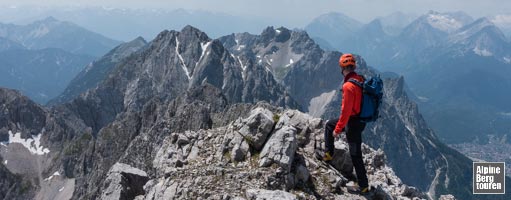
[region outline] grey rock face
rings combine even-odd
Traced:
[[[282,191],[260,190],[262,189],[251,189],[246,191],[246,195],[248,199],[253,200],[269,200],[273,199],[290,200],[294,200],[298,199],[296,196],[290,193]]]
[[[353,164],[351,160],[351,157],[349,153],[348,145],[342,142],[336,142],[334,143],[335,147],[334,153],[332,162],[331,163],[334,168],[338,170],[344,174],[352,174],[353,170]]]
[[[439,199],[442,200],[456,200],[456,198],[452,195],[441,195]]]
[[[219,39],[235,56],[242,63],[246,63],[245,77],[249,77],[253,73],[252,69],[261,68],[272,74],[274,79],[279,83],[281,83],[297,102],[302,109],[307,109],[310,98],[317,96],[326,91],[330,91],[335,88],[326,83],[337,81],[339,76],[331,71],[326,69],[331,69],[338,65],[336,60],[341,54],[337,52],[333,53],[324,52],[304,31],[292,31],[282,27],[278,28],[268,27],[259,35],[252,35],[247,33],[235,34],[223,37]],[[267,82],[273,81],[264,78]],[[312,76],[305,76],[302,74],[308,74]],[[322,73],[328,71],[330,73]]]
[[[260,108],[252,111],[250,116],[239,123],[235,123],[234,126],[239,127],[239,132],[248,143],[256,150],[261,150],[268,136],[272,130],[275,123],[273,117],[273,113],[266,109]]]
[[[0,157],[1,164],[0,165],[0,198],[5,199],[11,199],[15,200],[20,199],[20,200],[24,199],[28,199],[32,197],[35,189],[28,180],[24,180],[20,177],[10,172],[3,164],[4,160]],[[16,186],[19,184],[23,184],[26,188],[22,189],[23,188]]]
[[[147,175],[143,170],[137,169],[125,164],[120,163],[116,163],[111,169],[108,174],[103,186],[102,192],[101,199],[106,200],[129,200],[134,198],[139,195],[143,195],[144,193],[143,187],[149,179]]]
[[[305,139],[310,137],[310,135],[315,129],[322,128],[323,121],[320,119],[312,117],[297,110],[287,110],[281,115],[277,115],[279,119],[278,123],[277,123],[275,128],[278,129],[282,128],[286,124],[290,124],[296,129],[297,133],[297,139],[298,145],[302,147],[308,144],[310,141]]]
[[[9,130],[14,132],[18,131],[20,132],[24,132],[23,139],[30,135],[36,135],[40,133],[40,132],[46,124],[46,120],[47,116],[46,110],[42,108],[36,104],[26,97],[22,96],[19,92],[13,90],[1,88],[0,89],[0,138],[4,138],[0,141],[6,141],[8,138],[7,133]]]
[[[296,129],[291,126],[285,126],[279,129],[270,137],[262,150],[260,155],[261,159],[258,166],[267,167],[274,163],[279,165],[286,170],[290,171],[294,159],[294,155],[298,146],[296,138]]]

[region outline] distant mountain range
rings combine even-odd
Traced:
[[[60,94],[72,78],[82,70],[82,68],[94,59],[93,57],[73,54],[60,49],[53,49],[30,50],[22,49],[16,49],[0,51],[0,86],[4,87],[13,88],[22,91],[25,95],[29,96],[35,101],[42,104]]]
[[[50,17],[26,25],[0,24],[0,68],[2,72],[0,75],[0,86],[17,89],[37,102],[43,104],[52,99],[62,92],[72,78],[76,76],[86,65],[95,59],[95,56],[103,55],[121,42],[113,40],[87,30],[69,22],[59,21],[54,18]]]
[[[29,49],[59,48],[75,54],[81,54],[95,56],[101,56],[120,43],[120,42],[105,37],[99,34],[87,30],[72,23],[58,20],[52,17],[48,17],[48,18],[25,25],[4,24],[0,23],[0,36],[9,39],[22,45]]]
[[[187,25],[192,25],[208,32],[212,38],[220,37],[235,32],[244,32],[257,33],[269,25],[278,25],[283,24],[276,19],[267,19],[259,17],[246,17],[218,12],[213,12],[201,10],[194,10],[176,9],[172,10],[164,9],[126,9],[102,7],[69,7],[61,8],[33,7],[25,6],[27,7],[5,8],[0,8],[0,19],[4,19],[17,23],[23,24],[51,16],[75,23],[87,29],[117,40],[129,41],[136,37],[141,36],[147,39],[153,39],[161,30],[168,29],[180,29]],[[20,12],[30,12],[20,17]]]
[[[387,33],[381,19],[375,20],[353,31],[351,35],[340,35],[336,38],[322,38],[337,49],[346,52],[353,52],[364,56],[374,67],[382,70],[393,71],[405,76],[411,89],[418,97],[422,112],[428,121],[444,141],[455,143],[460,142],[487,141],[486,135],[491,134],[505,136],[511,127],[504,122],[509,118],[501,113],[509,113],[511,109],[508,103],[511,99],[511,94],[503,91],[511,86],[509,79],[506,74],[510,74],[511,64],[511,44],[506,36],[494,23],[496,19],[482,18],[475,20],[463,12],[445,13],[430,11],[411,22],[397,35],[391,35]],[[326,32],[336,32],[340,30],[332,29],[331,24],[315,20],[308,27],[314,26],[320,27]],[[351,24],[353,20],[330,17],[340,24]],[[311,32],[314,37],[325,37],[321,35],[315,35]]]

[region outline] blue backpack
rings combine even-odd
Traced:
[[[382,102],[383,94],[383,82],[379,75],[366,80],[362,83],[354,79],[349,79],[348,81],[353,83],[363,89],[363,93],[362,98],[360,115],[359,116],[362,122],[371,122],[376,121],[379,116],[379,108]]]

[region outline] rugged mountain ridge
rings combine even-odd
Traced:
[[[309,102],[311,98],[322,93],[323,90],[330,90],[338,86],[333,86],[329,83],[337,83],[340,78],[338,74],[328,73],[331,66],[335,66],[340,55],[342,55],[338,52],[328,52],[321,49],[308,35],[305,31],[292,31],[283,27],[280,28],[268,27],[259,35],[254,35],[246,33],[234,34],[218,39],[239,59],[241,63],[248,63],[247,66],[254,65],[262,65],[272,73],[277,81],[287,89],[287,90],[300,105],[303,111],[307,111],[309,106]],[[311,76],[296,76],[295,73],[309,73]]]
[[[64,91],[56,98],[51,100],[48,104],[51,105],[61,104],[70,101],[82,93],[90,89],[94,88],[103,80],[104,80],[119,62],[145,46],[147,43],[143,38],[139,37],[129,42],[125,43],[118,46],[99,59],[89,64],[77,75],[70,82]]]
[[[83,119],[93,119],[93,121],[86,120],[86,124],[92,126],[95,132],[113,120],[118,113],[129,111],[140,111],[145,103],[156,97],[165,100],[172,100],[183,94],[191,88],[208,83],[221,89],[230,103],[245,102],[255,102],[264,100],[280,106],[294,108],[298,106],[290,96],[285,94],[284,90],[273,78],[272,74],[257,64],[254,68],[244,68],[222,45],[218,40],[211,40],[206,34],[191,26],[186,26],[181,32],[173,31],[163,31],[142,51],[137,52],[133,55],[121,61],[103,82],[98,87],[88,91],[70,103],[65,105]],[[94,103],[101,99],[99,104]],[[90,107],[85,105],[94,105]]]

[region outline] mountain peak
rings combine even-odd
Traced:
[[[462,12],[448,13],[442,13],[435,11],[429,11],[427,14],[422,17],[421,17],[423,21],[429,24],[433,27],[439,30],[446,32],[452,32],[456,30],[473,21],[473,19],[469,16]]]
[[[493,26],[495,25],[491,20],[486,17],[481,17],[483,18],[480,18],[473,22],[473,24],[483,24],[485,26]]]
[[[463,27],[457,31],[454,35],[450,36],[450,40],[455,43],[470,44],[471,47],[478,47],[474,49],[487,49],[488,52],[492,48],[494,52],[502,52],[501,46],[507,44],[507,39],[503,32],[492,22],[488,18],[484,17],[478,19],[472,23]]]
[[[343,46],[342,42],[345,38],[349,38],[359,30],[363,25],[362,23],[341,13],[334,12],[330,12],[322,15],[312,20],[312,22],[307,25],[305,29],[310,35],[316,38],[320,38],[327,41],[336,48],[340,48]]]
[[[474,34],[484,29],[488,30],[492,30],[498,34],[503,36],[501,38],[505,38],[504,34],[501,32],[491,20],[485,17],[483,17],[478,19],[472,23],[465,26],[458,30],[456,36],[462,38],[463,35],[469,36]]]
[[[193,26],[189,25],[186,25],[181,31],[179,35],[179,37],[184,39],[187,40],[198,40],[201,42],[207,42],[211,40],[208,35],[197,28]]]
[[[318,16],[320,17],[315,18],[311,24],[318,23],[326,24],[330,26],[350,26],[352,30],[353,29],[361,28],[362,24],[362,23],[357,20],[346,15],[342,13],[336,12],[330,12],[325,14]]]
[[[440,14],[440,12],[432,10],[430,10],[425,14],[428,15],[436,15]]]
[[[58,20],[52,16],[49,16],[44,19],[40,21],[44,22],[56,22],[60,21]]]
[[[138,36],[138,37],[128,43],[137,42],[147,43],[147,42],[142,36]]]
[[[191,32],[198,33],[202,33],[202,31],[195,27],[191,25],[187,25],[180,31],[183,32]]]
[[[275,35],[276,32],[274,27],[273,26],[269,26],[267,27],[262,31],[261,35]]]
[[[364,26],[365,27],[371,27],[379,29],[383,29],[382,22],[380,19],[375,19],[373,20]]]
[[[122,44],[121,44],[108,53],[106,56],[107,57],[111,56],[111,61],[114,62],[118,62],[122,59],[137,51],[141,48],[147,44],[147,43],[144,38],[140,37],[138,37],[133,40]]]
[[[384,37],[387,35],[384,30],[382,23],[380,19],[375,19],[365,25],[357,32],[361,33],[357,35],[363,34],[370,35],[371,38]]]

